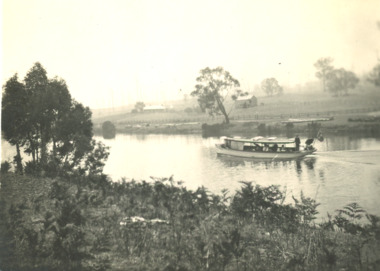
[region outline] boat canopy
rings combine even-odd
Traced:
[[[296,140],[292,139],[278,139],[274,137],[269,138],[257,137],[249,139],[241,138],[234,137],[234,138],[225,137],[221,138],[225,141],[235,142],[246,143],[266,144],[276,144],[281,145],[290,144],[294,144]]]

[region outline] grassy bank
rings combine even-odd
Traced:
[[[112,183],[104,176],[58,178],[54,179],[16,175],[12,173],[5,173],[1,175],[0,206],[1,217],[0,228],[0,270],[7,270],[295,270],[376,270],[380,269],[379,249],[380,231],[379,218],[368,214],[356,204],[347,205],[320,225],[314,222],[317,204],[314,200],[302,197],[294,200],[294,204],[284,204],[284,192],[277,186],[263,187],[249,183],[242,183],[242,188],[229,198],[224,193],[220,195],[210,194],[203,186],[195,191],[186,189],[172,179],[155,179],[149,182],[128,182]]]
[[[282,122],[294,118],[332,118],[332,121],[320,122],[326,133],[346,133],[371,131],[378,135],[380,120],[372,115],[380,110],[380,92],[361,90],[362,94],[355,93],[349,96],[337,97],[332,97],[324,93],[308,94],[286,94],[282,96],[270,97],[259,97],[259,106],[250,108],[235,108],[233,103],[227,101],[226,105],[231,121],[231,125],[225,128],[224,135],[229,135],[235,133],[257,134],[259,125],[272,128],[267,133],[273,132],[286,133],[286,125]],[[223,122],[223,116],[211,117],[204,113],[200,113],[196,110],[190,111],[185,109],[196,107],[196,102],[189,101],[164,112],[133,114],[129,112],[123,112],[111,113],[94,118],[94,129],[97,134],[101,134],[101,126],[103,122],[108,120],[114,123],[118,133],[148,134],[152,133],[161,134],[202,134],[202,124],[210,125]],[[294,133],[304,133],[307,128],[307,123],[294,124]]]
[[[250,137],[257,136],[279,136],[277,135],[292,137],[296,134],[305,136],[316,137],[315,133],[320,131],[325,135],[343,135],[371,137],[380,137],[380,118],[371,118],[364,114],[359,115],[344,115],[335,117],[330,121],[317,122],[316,126],[313,128],[310,123],[301,123],[287,124],[277,120],[253,121],[233,121],[228,125],[223,125],[216,123],[210,125],[215,125],[219,128],[209,133],[204,129],[205,124],[201,123],[187,123],[165,124],[154,124],[132,125],[122,128],[117,128],[117,133],[134,134],[202,134],[206,136],[246,136]],[[100,127],[94,129],[95,134],[100,135],[103,133]]]

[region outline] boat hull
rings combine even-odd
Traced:
[[[223,144],[216,144],[217,153],[220,155],[226,155],[230,156],[246,158],[267,159],[295,159],[300,158],[313,153],[314,151],[304,151],[282,152],[275,152],[253,151],[245,151],[235,150],[227,148],[224,147]]]

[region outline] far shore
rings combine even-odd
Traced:
[[[206,113],[199,112],[199,107],[196,100],[175,101],[168,110],[157,112],[151,112],[131,113],[131,109],[113,110],[114,109],[97,110],[93,118],[95,134],[102,135],[102,124],[106,121],[110,121],[115,125],[117,133],[136,134],[204,134],[205,130],[201,126],[219,125],[219,132],[214,136],[253,135],[274,136],[294,133],[305,134],[309,133],[310,124],[314,122],[315,127],[319,126],[323,134],[362,134],[376,137],[380,136],[380,91],[361,90],[346,96],[332,97],[324,93],[313,93],[303,94],[291,93],[280,96],[264,97],[258,97],[258,106],[247,108],[235,108],[234,104],[226,102],[225,106],[229,111],[230,124],[224,126],[225,120],[223,116],[210,116]]]
[[[287,120],[262,120],[254,121],[250,120],[242,121],[231,121],[229,125],[224,125],[220,124],[221,128],[218,133],[209,136],[235,136],[239,135],[248,136],[273,136],[298,134],[307,136],[310,131],[310,125],[316,124],[321,133],[325,135],[339,134],[346,135],[356,135],[378,137],[380,136],[380,117],[369,118],[367,114],[359,114],[355,115],[340,115],[332,118],[331,120],[325,121],[294,122],[292,125],[285,122]],[[130,125],[116,125],[116,129],[117,133],[126,134],[195,134],[203,135],[205,131],[201,128],[205,123],[196,122],[191,123],[164,123],[160,124],[155,123],[151,124],[149,123]],[[98,135],[102,134],[101,126],[94,127],[94,133]],[[219,125],[217,123],[210,124]]]

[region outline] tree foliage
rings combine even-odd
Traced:
[[[223,103],[230,91],[235,91],[238,95],[238,89],[236,89],[240,86],[239,81],[233,78],[229,72],[224,70],[221,66],[213,69],[206,67],[200,71],[200,76],[196,79],[197,83],[194,91],[190,94],[193,96],[198,97],[198,102],[203,112],[207,110],[210,115],[221,114],[224,116],[226,123],[229,123],[229,119],[228,114]]]
[[[238,97],[242,97],[250,95],[249,94],[248,92],[244,92],[240,90],[237,90],[236,93],[231,96],[232,100],[236,101],[238,98]]]
[[[343,95],[347,95],[349,89],[354,89],[358,83],[359,79],[354,73],[350,71],[346,71],[346,70],[342,68],[340,69],[335,69],[328,74],[326,83],[327,89],[330,92],[335,96]]]
[[[278,81],[274,78],[266,78],[268,79],[264,79],[261,84],[261,88],[268,96],[277,95],[281,95],[283,92],[283,88],[279,85]]]
[[[102,125],[102,130],[103,138],[108,139],[110,139],[115,138],[116,132],[116,128],[114,124],[110,121],[105,121]]]
[[[66,170],[72,170],[81,166],[84,162],[85,157],[94,150],[91,115],[90,109],[72,99],[65,81],[57,77],[49,79],[46,71],[41,64],[36,62],[26,75],[22,84],[15,75],[6,82],[3,93],[2,114],[2,129],[6,140],[17,147],[17,167],[22,171],[20,148],[23,147],[25,153],[32,156],[32,161],[28,165],[29,169],[57,170],[62,167]]]
[[[376,86],[380,87],[380,63],[378,63],[372,70],[369,74],[367,80],[372,83]]]
[[[55,150],[55,156],[59,161],[59,163],[63,163],[67,166],[72,169],[78,166],[81,162],[86,153],[91,152],[93,148],[91,144],[92,136],[93,136],[92,129],[91,113],[90,109],[75,101],[72,101],[70,108],[63,117],[57,128],[57,137],[53,146]]]
[[[320,58],[314,65],[318,71],[316,73],[316,77],[322,80],[324,92],[328,91],[335,96],[346,95],[348,94],[349,89],[354,89],[358,83],[359,79],[353,72],[345,70],[344,68],[337,69],[332,66],[333,59],[328,57],[324,58]]]
[[[16,167],[17,171],[22,172],[22,160],[20,152],[20,147],[25,144],[25,139],[27,134],[27,130],[28,124],[26,112],[26,105],[28,100],[26,94],[25,87],[20,81],[19,83],[17,74],[16,74],[8,80],[5,85],[2,97],[2,116],[1,129],[5,139],[12,145],[16,145],[16,155],[14,159],[16,163]]]
[[[327,91],[326,87],[326,83],[329,73],[333,71],[334,67],[331,65],[333,61],[333,59],[329,57],[324,57],[326,58],[320,58],[314,65],[317,70],[318,70],[315,75],[317,75],[315,76],[321,80],[322,80],[323,87],[323,91],[326,92]]]

